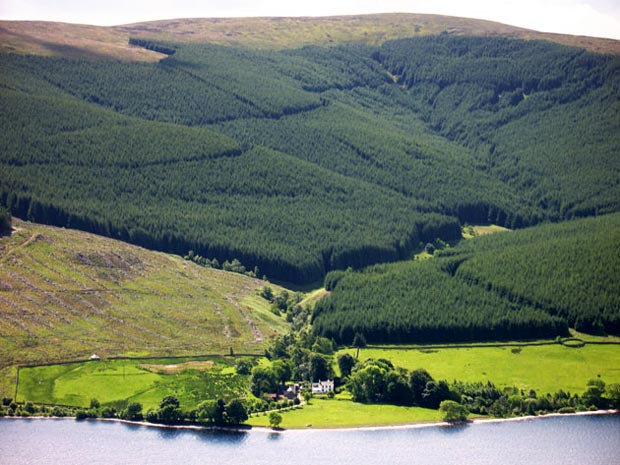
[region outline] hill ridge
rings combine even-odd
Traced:
[[[265,49],[282,49],[313,45],[324,46],[349,43],[364,43],[370,45],[379,45],[385,41],[416,36],[446,33],[453,35],[498,36],[530,40],[544,40],[585,49],[599,53],[620,55],[620,40],[540,32],[491,21],[440,15],[405,13],[383,13],[363,15],[312,17],[195,18],[166,19],[113,26],[95,26],[91,25],[40,21],[0,21],[0,53],[14,53],[44,55],[56,55],[95,59],[119,59],[129,61],[158,61],[165,58],[164,54],[129,45],[129,37],[184,43],[207,43],[223,45],[239,45]]]

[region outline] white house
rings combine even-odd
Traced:
[[[334,390],[334,382],[333,380],[329,380],[323,381],[320,380],[316,383],[312,382],[312,394],[324,394],[328,392],[333,392]]]

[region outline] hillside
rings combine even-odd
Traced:
[[[153,62],[165,57],[159,53],[128,45],[130,37],[179,43],[206,43],[230,46],[242,46],[265,49],[283,49],[311,45],[327,46],[350,43],[377,45],[396,39],[445,33],[462,36],[505,37],[529,40],[546,40],[560,44],[583,48],[597,53],[620,54],[620,42],[614,40],[544,33],[488,21],[435,15],[407,14],[377,14],[372,15],[307,18],[201,18],[165,20],[110,27],[31,21],[0,21],[0,52],[32,54],[50,56],[68,56],[77,58],[114,59]]]
[[[84,232],[39,225],[18,220],[13,223],[17,229],[11,236],[0,238],[0,368],[21,363],[59,361],[87,357],[94,353],[104,357],[124,355],[169,355],[227,353],[231,347],[237,353],[260,353],[274,335],[287,331],[287,324],[269,311],[269,304],[257,295],[257,290],[265,286],[263,282],[246,276],[198,266],[181,258],[154,252]]]
[[[335,339],[340,343],[350,344],[356,333],[362,333],[371,343],[414,343],[549,338],[568,335],[568,326],[589,333],[620,333],[620,286],[616,278],[620,272],[620,256],[616,247],[620,232],[620,215],[615,214],[475,238],[435,253],[436,257],[426,261],[412,261],[372,267],[362,272],[333,272],[326,277],[326,286],[333,292],[318,303],[313,314],[313,329],[316,334]]]
[[[224,46],[154,34],[167,28],[182,32],[184,21],[137,27],[153,35],[132,42],[166,54],[155,63],[77,59],[71,52],[59,57],[0,54],[0,102],[5,110],[0,117],[0,201],[16,216],[43,223],[79,228],[150,248],[184,255],[190,250],[221,262],[235,258],[273,279],[304,284],[320,281],[331,270],[405,259],[427,241],[458,239],[462,223],[493,223],[512,228],[619,211],[620,59],[542,41],[446,34],[387,40],[392,38],[328,47],[265,49]],[[395,28],[402,17],[388,15],[377,19],[392,21]],[[269,20],[254,20],[262,32]],[[200,20],[191,29],[201,36]],[[361,25],[374,17],[360,17]]]

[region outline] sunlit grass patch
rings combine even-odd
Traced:
[[[283,419],[281,424],[282,428],[308,428],[355,427],[374,425],[391,425],[421,422],[433,422],[442,420],[439,410],[424,409],[417,407],[402,407],[391,405],[363,404],[345,400],[333,399],[329,400],[319,399],[311,399],[310,404],[297,409],[281,412]],[[269,426],[269,415],[258,415],[250,418],[247,422],[253,426]]]

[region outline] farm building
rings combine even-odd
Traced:
[[[333,380],[329,380],[323,381],[319,380],[319,381],[315,383],[313,381],[312,386],[312,394],[324,394],[328,392],[333,392],[334,390],[334,382]]]

